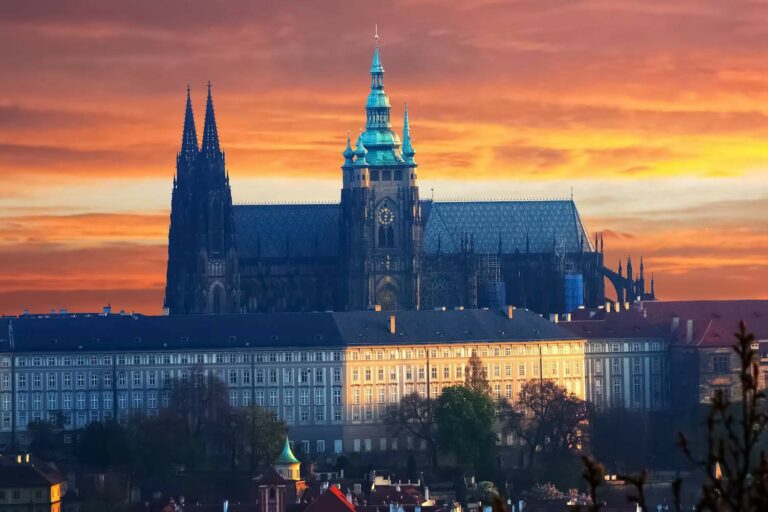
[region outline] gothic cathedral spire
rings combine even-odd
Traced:
[[[201,149],[202,158],[216,158],[221,156],[221,152],[220,148],[215,116],[211,90],[210,80],[207,85],[208,89],[202,144]]]
[[[197,138],[189,84],[187,84],[187,90],[186,105],[183,132],[181,145],[180,156],[183,160],[190,162],[196,160],[198,153],[198,143]]]
[[[202,147],[198,148],[189,89],[187,93],[187,104],[181,150],[177,162],[178,181],[172,192],[165,306],[170,314],[211,313],[240,313],[240,281],[234,217],[230,186],[227,178],[224,159],[219,143],[210,84],[209,82]]]

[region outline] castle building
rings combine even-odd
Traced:
[[[303,455],[419,449],[418,440],[405,435],[392,437],[383,420],[390,407],[412,392],[435,400],[445,387],[465,383],[464,369],[473,352],[482,359],[494,399],[516,399],[522,384],[531,379],[549,378],[584,398],[584,339],[526,309],[376,312],[376,311],[155,316],[115,315],[0,318],[0,446],[23,443],[31,420],[62,421],[66,430],[78,430],[90,423],[116,418],[123,422],[136,413],[153,417],[169,404],[172,381],[193,382],[205,374],[225,382],[231,407],[263,407],[285,422]],[[284,479],[294,479],[298,465],[288,450],[278,466]]]
[[[334,204],[289,204],[233,205],[224,154],[220,145],[209,83],[202,142],[199,148],[192,106],[188,89],[183,134],[172,191],[165,307],[169,314],[363,310],[379,307],[386,310],[431,309],[438,307],[492,308],[513,304],[542,313],[564,313],[580,306],[595,307],[604,302],[604,278],[608,278],[617,291],[618,302],[649,298],[642,273],[636,278],[628,264],[627,275],[603,268],[602,243],[590,241],[573,199],[513,201],[435,201],[421,197],[418,184],[419,169],[406,105],[401,139],[392,126],[390,101],[384,87],[384,70],[378,43],[370,66],[370,90],[365,106],[365,127],[354,143],[349,136],[342,154],[340,203]]]
[[[586,397],[598,411],[614,408],[639,411],[663,410],[669,407],[671,389],[669,355],[671,339],[667,330],[647,319],[641,310],[634,308],[615,307],[609,301],[605,307],[592,310],[578,310],[571,315],[566,315],[567,320],[559,324],[577,336],[583,336],[587,341],[585,348]]]

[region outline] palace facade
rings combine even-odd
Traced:
[[[171,379],[190,379],[199,374],[215,376],[227,384],[230,404],[235,407],[263,406],[288,424],[291,437],[309,453],[413,449],[414,439],[389,437],[382,421],[388,408],[410,393],[436,398],[444,387],[464,383],[464,370],[473,352],[482,358],[494,398],[515,399],[523,383],[530,379],[549,378],[584,398],[584,340],[527,309],[495,310],[401,311],[397,312],[283,313],[243,315],[195,315],[150,317],[135,315],[0,319],[0,440],[23,439],[29,421],[63,419],[65,429],[81,429],[91,422],[116,418],[123,421],[133,414],[155,415],[168,404]]]

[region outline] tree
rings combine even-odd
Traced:
[[[193,368],[190,377],[172,380],[169,387],[169,406],[161,416],[168,426],[181,431],[177,434],[189,441],[188,446],[195,452],[182,457],[192,466],[199,462],[206,462],[209,466],[220,464],[225,460],[232,461],[231,453],[223,454],[220,449],[224,446],[234,447],[232,431],[236,428],[234,413],[229,403],[227,386],[222,380],[211,374],[205,376],[199,369]]]
[[[435,469],[438,464],[437,456],[438,454],[437,429],[432,417],[432,405],[428,400],[417,393],[412,393],[402,397],[400,403],[389,408],[386,420],[389,431],[394,436],[405,434],[426,442],[430,451],[432,465]]]
[[[698,469],[696,476],[704,476],[695,510],[718,512],[755,512],[768,510],[768,457],[764,446],[768,424],[768,414],[765,407],[766,394],[759,386],[759,359],[755,336],[747,331],[742,320],[733,348],[740,361],[739,374],[738,401],[732,403],[722,390],[716,390],[704,425],[705,449],[703,454],[697,454],[698,450],[690,444],[687,436],[679,432],[679,446],[685,455]],[[588,457],[583,457],[584,477],[588,484],[592,501],[588,510],[592,512],[600,511],[601,506],[597,498],[599,489],[604,483],[605,468],[600,463]],[[635,488],[635,493],[627,498],[642,510],[649,510],[645,495],[648,473],[643,469],[639,474],[618,476]],[[676,510],[682,510],[681,493],[683,480],[678,478],[672,484],[672,496]]]
[[[716,390],[706,423],[707,451],[703,456],[695,455],[689,445],[685,436],[680,434],[680,445],[685,454],[706,476],[697,510],[726,511],[749,511],[768,510],[768,456],[759,444],[768,427],[768,418],[765,407],[765,393],[759,388],[759,357],[754,334],[748,333],[743,320],[736,335],[734,349],[740,361],[738,402],[732,404],[722,390]]]
[[[589,409],[586,402],[550,380],[531,380],[522,385],[515,411],[506,415],[505,430],[514,432],[524,440],[528,450],[527,467],[533,466],[537,452],[560,452],[569,451],[580,446],[586,421],[589,416]],[[508,410],[511,404],[507,404]]]
[[[247,429],[242,432],[249,463],[249,468],[251,475],[255,474],[259,464],[272,461],[278,456],[285,440],[287,428],[284,422],[279,420],[273,413],[262,407],[252,405],[251,407],[237,413],[241,420],[240,424]]]
[[[471,356],[465,369],[465,386],[474,391],[480,393],[490,394],[490,386],[488,381],[486,369],[476,351],[473,351]]]
[[[95,422],[89,423],[79,435],[77,447],[78,458],[81,462],[101,468],[105,468],[123,465],[127,465],[130,461],[128,456],[135,453],[129,444],[128,432],[116,420],[110,420],[103,423]]]
[[[493,430],[493,424],[495,416],[495,405],[488,394],[465,386],[452,386],[444,389],[435,406],[434,418],[437,426],[438,442],[441,448],[454,454],[456,461],[479,472],[483,469],[483,465],[491,459],[495,447],[496,437]]]
[[[28,424],[27,429],[31,437],[30,450],[37,455],[47,460],[52,459],[56,453],[58,445],[60,447],[58,432],[50,422],[43,420],[35,420]]]

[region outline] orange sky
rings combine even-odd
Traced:
[[[457,2],[422,0],[379,2],[229,0],[173,2],[105,2],[75,0],[0,4],[0,57],[5,77],[0,83],[0,313],[67,307],[71,310],[96,310],[109,301],[117,308],[158,314],[162,304],[171,180],[180,139],[186,81],[191,82],[199,129],[202,121],[205,82],[212,79],[220,134],[237,202],[338,200],[341,155],[347,130],[357,131],[362,124],[374,25],[378,23],[395,128],[400,129],[404,102],[408,101],[423,197],[444,198],[564,197],[573,192],[589,231],[606,231],[606,253],[612,266],[621,258],[644,256],[662,298],[768,298],[768,244],[768,25],[768,3],[755,0],[676,0],[488,0]]]

